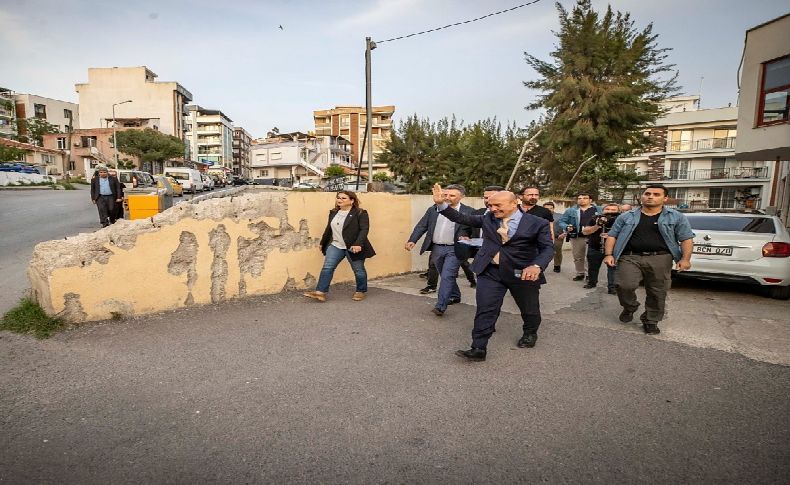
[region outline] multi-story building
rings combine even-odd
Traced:
[[[96,128],[94,129],[77,129],[70,133],[48,134],[43,136],[43,148],[62,151],[68,154],[68,158],[64,162],[63,174],[72,177],[84,176],[88,173],[92,173],[92,169],[98,164],[106,165],[111,167],[115,166],[115,152],[113,142],[113,128]],[[127,160],[133,162],[137,168],[141,168],[139,159],[135,156],[119,152],[118,157],[119,161]],[[120,131],[133,128],[119,128]]]
[[[250,148],[251,178],[275,179],[279,185],[288,186],[300,182],[321,180],[328,165],[336,165],[351,167],[350,161],[351,157],[350,144],[345,138],[333,136],[314,136],[299,132],[283,134],[272,134],[264,139],[255,140]]]
[[[365,147],[365,154],[361,153],[363,140],[365,136],[366,113],[364,107],[356,106],[338,106],[333,109],[314,111],[315,134],[319,136],[326,135],[341,136],[350,141],[353,147],[352,162],[355,166],[361,161],[363,170],[367,173],[367,166],[368,156],[371,152],[371,147]],[[373,107],[373,117],[371,126],[373,142],[372,146],[373,166],[374,173],[380,171],[389,172],[385,164],[376,163],[376,159],[383,151],[391,137],[392,125],[392,118],[395,111],[395,105]]]
[[[251,135],[242,127],[233,127],[233,174],[242,178],[250,178],[250,146],[252,139]]]
[[[0,87],[0,138],[10,138],[15,136],[17,131],[15,108],[15,92],[9,89]]]
[[[203,108],[197,105],[188,105],[185,121],[187,129],[186,136],[188,158],[214,167],[233,168],[233,129],[232,120],[219,110],[212,110]]]
[[[44,120],[57,128],[59,132],[64,133],[80,127],[79,118],[79,106],[75,103],[68,102],[31,94],[21,94],[17,93],[15,96],[15,104],[18,129],[18,136],[25,136],[27,133],[25,119],[34,118]]]
[[[188,113],[185,106],[192,100],[192,94],[177,82],[162,82],[156,80],[157,75],[145,66],[135,67],[89,68],[87,83],[75,84],[79,97],[79,119],[81,128],[105,128],[112,127],[114,106],[116,126],[133,126],[138,122],[166,134],[185,140],[185,129],[184,118]]]
[[[699,109],[698,96],[668,99],[664,104],[670,111],[660,118],[649,132],[655,144],[643,153],[619,159],[620,168],[634,171],[647,181],[661,182],[667,187],[671,205],[683,208],[699,209],[712,208],[762,208],[769,204],[770,190],[773,170],[764,160],[738,161],[735,156],[738,109],[734,107]],[[635,184],[621,190],[625,201],[638,201],[640,192]],[[609,195],[616,199],[618,190],[609,189]]]
[[[739,139],[734,158],[744,163],[752,163],[756,160],[770,160],[776,174],[768,203],[784,222],[786,226],[790,226],[790,13],[750,29],[746,33],[739,99],[740,104],[737,125]]]

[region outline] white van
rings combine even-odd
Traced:
[[[171,176],[179,182],[182,186],[184,191],[194,194],[204,190],[204,187],[200,172],[198,170],[185,167],[168,167],[163,170],[163,175]]]

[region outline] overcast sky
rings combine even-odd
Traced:
[[[260,0],[134,1],[0,0],[0,86],[28,93],[77,102],[74,84],[87,81],[87,68],[146,65],[164,81],[177,81],[193,93],[195,104],[222,111],[257,138],[276,125],[282,131],[313,130],[312,111],[347,104],[364,105],[364,37],[379,40],[437,27],[518,5],[526,0],[459,1],[455,0]],[[524,50],[547,60],[558,24],[554,2],[542,0],[536,4],[459,27],[383,44],[373,51],[373,104],[396,104],[396,120],[413,113],[435,119],[454,114],[467,122],[489,117],[526,124],[538,115],[523,108],[535,97],[521,83],[536,76],[524,61]],[[598,9],[609,3],[616,9],[631,12],[638,28],[653,22],[660,46],[673,48],[669,58],[677,67],[684,93],[698,94],[702,77],[702,106],[711,108],[736,103],[736,76],[746,29],[790,11],[788,0],[617,0],[611,2],[593,1]],[[562,0],[567,8],[575,2]]]

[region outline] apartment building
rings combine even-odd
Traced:
[[[763,160],[738,161],[735,156],[737,129],[738,109],[734,107],[699,109],[699,98],[695,96],[669,99],[663,103],[670,111],[659,119],[650,131],[655,144],[643,153],[619,159],[620,168],[634,171],[646,180],[663,183],[668,189],[670,205],[682,208],[698,209],[717,208],[764,208],[770,203],[771,183],[773,173],[772,166]],[[631,185],[623,191],[623,201],[638,201],[640,191],[638,185]],[[617,199],[617,191],[610,188],[608,196]]]
[[[97,164],[107,165],[111,167],[115,166],[115,152],[113,142],[113,128],[95,128],[93,129],[77,129],[70,133],[47,134],[43,136],[43,147],[48,149],[61,151],[67,155],[63,165],[63,174],[72,177],[84,177],[88,173],[92,173]],[[141,168],[140,160],[135,156],[119,152],[118,160],[128,160],[134,163],[136,167]],[[152,167],[142,167],[150,172]],[[132,128],[118,128],[119,131]]]
[[[185,140],[185,129],[184,118],[188,113],[185,106],[192,100],[192,94],[177,82],[167,82],[157,81],[157,75],[145,66],[133,67],[88,68],[88,82],[75,85],[79,98],[79,113],[80,127],[90,129],[111,127],[114,118],[119,126],[126,126],[140,123],[166,134]]]
[[[16,135],[15,95],[14,91],[9,89],[0,87],[0,138],[9,138]]]
[[[220,111],[203,108],[197,105],[187,105],[186,125],[187,159],[191,159],[213,167],[233,168],[233,129],[232,120]]]
[[[327,166],[334,164],[349,167],[352,154],[350,150],[350,142],[341,137],[323,136],[314,136],[299,132],[282,134],[271,134],[267,138],[255,140],[250,148],[250,159],[251,177],[255,179],[269,179],[278,185],[289,186],[296,183],[309,181],[316,182],[321,179]]]
[[[233,165],[232,169],[234,175],[245,179],[250,178],[250,146],[252,139],[251,135],[242,127],[233,127],[233,141],[232,145],[233,153]]]
[[[79,108],[78,104],[45,97],[31,94],[23,94],[17,93],[15,96],[15,103],[16,115],[18,122],[18,136],[24,136],[27,134],[26,123],[22,120],[33,118],[44,120],[53,125],[61,132],[65,133],[72,129],[76,129],[80,127],[79,118]]]
[[[333,109],[314,111],[315,135],[320,136],[341,136],[350,142],[353,148],[351,161],[355,167],[362,161],[362,169],[367,171],[368,156],[371,152],[371,147],[365,147],[365,154],[361,153],[363,140],[365,136],[366,112],[365,107],[355,106],[337,106]],[[395,105],[377,106],[372,109],[373,117],[371,126],[373,142],[372,151],[374,173],[380,171],[388,172],[387,165],[376,163],[376,159],[383,151],[391,137],[392,127],[392,120],[395,110]]]
[[[735,158],[744,163],[760,160],[769,160],[776,173],[772,184],[769,205],[779,216],[786,226],[790,227],[790,13],[749,29],[746,33],[739,98],[740,107],[737,123],[739,141],[735,151]]]

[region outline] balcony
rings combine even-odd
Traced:
[[[768,167],[732,167],[730,168],[708,169],[684,170],[669,170],[664,172],[663,180],[708,180],[731,179],[768,179]]]
[[[696,140],[674,141],[668,142],[667,151],[672,152],[704,151],[711,150],[734,150],[736,137],[729,137],[727,138],[709,138]]]

